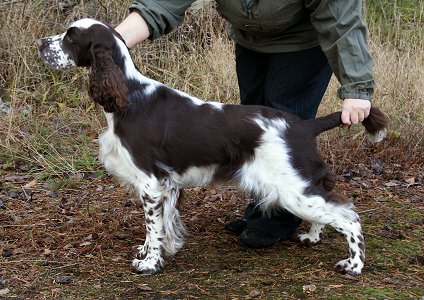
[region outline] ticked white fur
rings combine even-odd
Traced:
[[[74,60],[70,57],[70,55],[62,50],[62,42],[65,35],[65,33],[63,34],[50,37],[47,39],[50,45],[49,47],[50,51],[46,53],[46,59],[49,60],[56,62],[51,66],[57,69],[62,69],[76,66],[76,64]]]

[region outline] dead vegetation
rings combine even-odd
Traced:
[[[143,215],[136,198],[128,194],[112,179],[107,177],[82,179],[77,187],[52,191],[48,185],[32,181],[25,171],[3,176],[5,187],[2,191],[4,204],[0,215],[1,231],[0,279],[4,281],[0,288],[9,290],[8,297],[23,299],[248,299],[419,299],[422,295],[424,284],[422,240],[424,220],[422,213],[424,195],[421,184],[424,178],[423,163],[412,154],[399,159],[400,148],[397,143],[387,141],[376,147],[365,147],[362,153],[354,152],[337,167],[338,189],[353,200],[362,219],[367,247],[367,260],[363,275],[356,277],[342,276],[333,270],[333,266],[347,251],[344,238],[328,228],[321,244],[309,249],[289,240],[269,249],[249,249],[242,246],[237,238],[224,230],[224,224],[241,215],[249,199],[229,186],[211,189],[199,188],[187,190],[181,207],[183,218],[190,232],[185,246],[176,256],[170,259],[162,272],[154,276],[143,276],[132,273],[130,267],[132,245],[143,243],[144,238]]]

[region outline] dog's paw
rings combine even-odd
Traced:
[[[347,259],[345,259],[340,261],[335,265],[335,269],[338,273],[352,275],[360,275],[363,267],[363,263],[359,261],[360,262],[353,262],[351,258]]]
[[[134,272],[147,275],[152,275],[158,273],[162,268],[163,262],[162,264],[161,260],[156,260],[147,258],[142,260],[137,259],[133,259],[132,264],[132,265]]]
[[[321,240],[321,236],[317,237],[318,236],[312,236],[309,234],[307,233],[303,233],[305,234],[299,234],[297,237],[300,243],[301,243],[307,246],[312,246],[318,244]]]

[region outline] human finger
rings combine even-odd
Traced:
[[[350,118],[351,124],[355,124],[354,125],[359,123],[359,120],[358,111],[355,111],[350,113]]]
[[[351,124],[350,118],[350,114],[348,110],[344,109],[342,110],[341,119],[343,124],[346,125],[350,126]]]
[[[365,110],[364,113],[364,118],[367,118],[369,116],[370,112],[370,108],[369,108]]]
[[[358,116],[358,123],[362,123],[365,118],[365,111],[363,110],[358,110],[357,114]]]

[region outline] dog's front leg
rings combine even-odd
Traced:
[[[132,263],[134,270],[139,273],[148,274],[154,274],[160,271],[164,263],[163,242],[165,235],[163,217],[163,207],[162,202],[163,198],[161,194],[157,194],[155,195],[146,195],[142,201],[145,215],[146,229],[146,239],[144,245],[136,247],[137,252]]]

